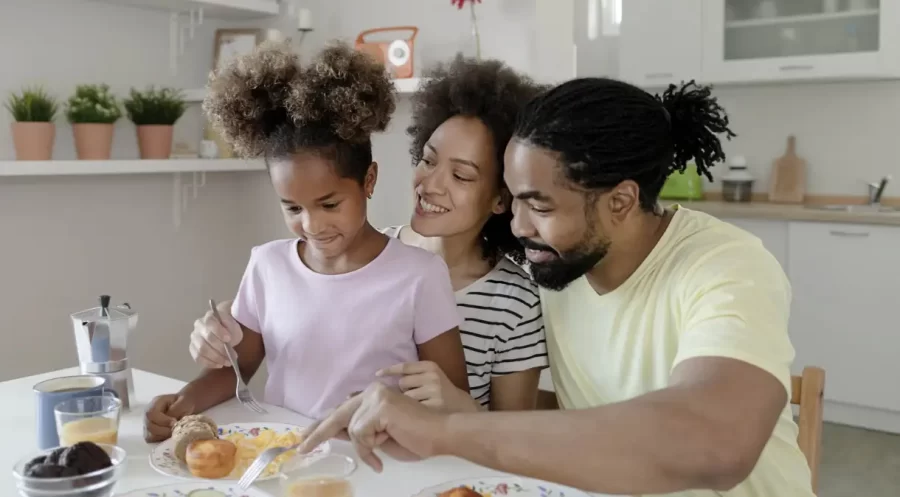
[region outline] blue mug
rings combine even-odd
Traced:
[[[40,382],[33,387],[36,397],[36,406],[37,436],[39,449],[44,450],[59,446],[59,441],[54,410],[55,406],[62,402],[70,399],[104,395],[113,392],[106,388],[106,379],[100,376],[88,375],[76,375],[74,376],[60,377]]]

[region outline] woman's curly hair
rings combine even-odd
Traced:
[[[251,54],[238,57],[221,70],[210,74],[207,95],[202,106],[211,123],[241,157],[285,158],[302,149],[312,149],[335,161],[341,175],[362,180],[372,161],[370,134],[385,130],[395,109],[395,89],[382,65],[368,56],[342,43],[331,44],[316,57],[308,67],[301,67],[298,55],[292,52],[288,43],[264,42]]]
[[[486,125],[492,134],[500,184],[503,189],[503,159],[506,146],[512,135],[518,113],[528,101],[547,88],[537,84],[530,78],[515,71],[500,61],[494,60],[479,61],[459,55],[449,64],[441,64],[429,71],[426,82],[412,97],[412,123],[406,130],[411,139],[410,151],[414,167],[421,161],[426,143],[437,128],[448,119],[458,115],[477,118]],[[508,202],[504,214],[493,214],[481,230],[482,247],[486,258],[493,259],[505,255],[521,264],[525,260],[522,246],[511,231],[512,214]]]

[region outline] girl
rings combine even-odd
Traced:
[[[428,405],[457,411],[490,410],[525,410],[534,408],[540,371],[548,366],[543,324],[537,290],[525,271],[511,261],[524,262],[523,248],[510,231],[509,197],[502,180],[504,148],[511,135],[519,108],[542,89],[500,62],[457,58],[450,64],[432,70],[429,81],[413,97],[413,122],[407,131],[413,141],[410,148],[415,168],[414,185],[416,204],[410,226],[386,228],[384,232],[411,245],[421,247],[441,256],[448,265],[459,311],[465,319],[461,328],[471,393],[455,387],[438,365],[428,360],[395,365],[381,372],[384,376],[401,375],[400,385],[408,395]],[[208,313],[195,323],[195,335],[216,335],[223,327]],[[231,317],[220,311],[227,324]]]
[[[212,122],[242,157],[264,157],[288,227],[298,237],[254,247],[231,310],[234,320],[210,333],[192,333],[191,351],[195,359],[208,368],[178,394],[157,399],[147,412],[147,440],[169,437],[172,421],[186,414],[203,411],[234,396],[235,378],[223,350],[223,341],[235,346],[242,375],[249,380],[265,358],[269,375],[265,390],[265,401],[316,419],[371,383],[377,371],[397,363],[421,360],[434,362],[458,389],[467,390],[466,368],[458,327],[460,321],[446,264],[436,255],[404,244],[375,230],[367,221],[366,204],[375,187],[378,166],[372,160],[371,133],[385,130],[394,109],[393,87],[382,66],[344,44],[327,47],[308,68],[300,68],[297,56],[285,45],[265,45],[211,77],[204,109]]]
[[[411,152],[414,166],[415,209],[409,226],[388,228],[384,233],[441,256],[449,267],[450,275],[463,322],[460,327],[466,358],[471,396],[453,386],[436,363],[425,361],[391,367],[381,374],[402,375],[400,386],[414,399],[453,410],[526,410],[535,408],[540,371],[549,365],[537,288],[523,269],[513,262],[524,263],[523,248],[510,230],[510,198],[503,182],[503,155],[520,109],[542,88],[498,61],[480,61],[458,58],[446,67],[438,67],[413,98],[413,122],[407,131],[412,139]]]

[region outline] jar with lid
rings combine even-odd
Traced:
[[[723,189],[723,199],[727,202],[750,202],[752,199],[752,187],[755,180],[748,170],[746,158],[742,156],[734,156],[729,161],[729,169],[722,179]]]

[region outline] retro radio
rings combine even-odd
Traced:
[[[355,44],[355,49],[371,55],[383,64],[393,79],[413,78],[414,72],[414,41],[418,31],[418,27],[408,26],[401,26],[397,27],[388,27],[365,30],[358,35]],[[372,41],[373,35],[385,33],[405,32],[411,33],[406,36],[388,37],[382,41]]]

